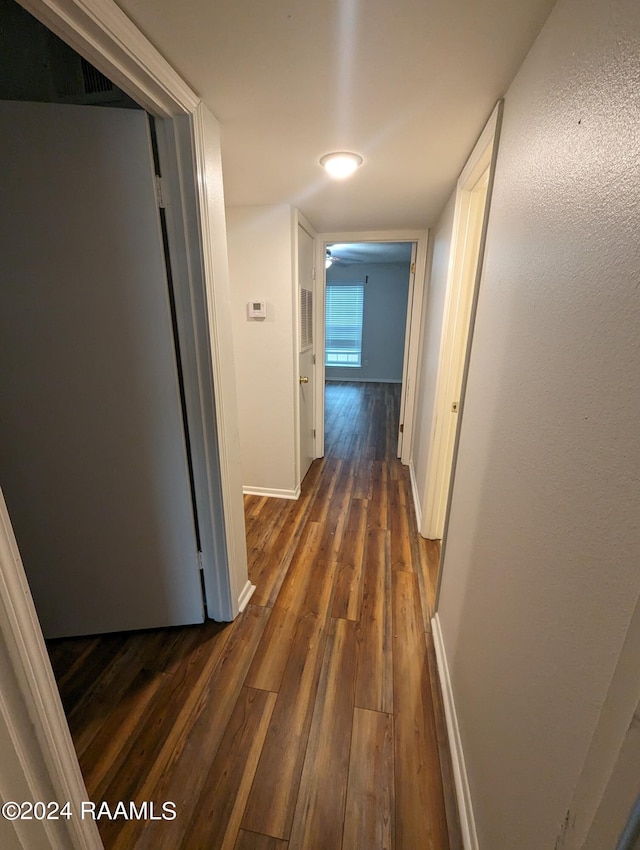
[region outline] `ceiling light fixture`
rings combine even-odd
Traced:
[[[320,163],[333,179],[344,179],[354,173],[358,167],[362,165],[363,161],[363,157],[355,153],[342,151],[326,154],[320,158]]]

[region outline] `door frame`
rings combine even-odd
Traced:
[[[407,429],[405,425],[406,414],[407,390],[409,383],[408,377],[409,369],[409,357],[413,311],[413,301],[415,294],[416,264],[417,256],[417,243],[413,241],[411,251],[409,284],[406,319],[405,324],[405,335],[403,357],[403,364],[399,421],[398,430],[398,441],[397,456],[402,462],[403,449],[405,442],[405,433],[407,433],[407,444],[411,438],[413,422],[413,415],[411,419],[411,426]],[[417,358],[416,365],[419,361],[420,341],[416,351]],[[413,382],[414,387],[417,382],[417,374]],[[420,328],[422,319],[420,318]]]
[[[224,328],[214,327],[214,319],[230,307],[229,292],[224,290],[224,274],[216,273],[215,314],[211,317],[213,299],[202,272],[205,266],[194,176],[197,170],[192,148],[192,123],[188,115],[156,121],[164,194],[167,198],[166,215],[182,366],[200,539],[200,554],[208,616],[219,621],[230,621],[245,607],[254,588],[247,579],[246,545],[240,472],[240,448],[232,426],[237,416],[235,370],[228,354],[231,344],[230,323]],[[221,374],[233,376],[229,386],[225,386]],[[226,252],[226,230],[220,247]],[[236,467],[231,464],[235,451]]]
[[[248,581],[236,394],[231,331],[231,311],[218,122],[201,101],[116,4],[109,0],[19,0],[22,6],[82,55],[157,119],[165,119],[167,135],[172,136],[179,156],[176,167],[189,185],[175,201],[182,209],[181,225],[189,251],[188,278],[179,284],[190,291],[185,301],[192,306],[191,320],[186,309],[184,319],[191,332],[198,368],[193,395],[201,409],[189,426],[201,432],[194,465],[202,464],[202,477],[197,488],[211,520],[211,572],[203,571],[217,605],[216,619],[232,620],[247,603],[254,588]],[[80,803],[88,797],[5,503],[0,493],[0,669],[6,684],[0,699],[0,790],[8,800],[24,789],[24,799],[70,801],[75,816],[57,821],[4,821],[7,829],[13,826],[15,840],[28,847],[93,850],[103,847],[94,821],[78,817]],[[202,317],[193,313],[199,298],[205,309]],[[213,553],[226,553],[223,563],[213,563]],[[223,522],[218,521],[222,502]]]
[[[3,685],[0,695],[0,790],[3,801],[16,800],[71,802],[72,817],[49,821],[5,821],[4,828],[14,827],[16,840],[22,847],[93,850],[103,847],[95,822],[90,819],[84,820],[79,817],[81,802],[89,799],[62,705],[4,499],[0,490],[0,669]]]
[[[322,269],[321,277],[322,283],[315,320],[316,350],[324,353],[325,335],[326,274],[324,261],[328,243],[393,242],[415,243],[415,268],[410,275],[404,357],[400,424],[404,426],[400,460],[406,466],[410,460],[415,416],[416,394],[422,318],[425,296],[425,282],[428,240],[428,230],[390,230],[386,231],[368,231],[328,232],[318,234],[316,261],[316,269]],[[324,407],[325,367],[323,354],[318,364],[320,368],[316,373],[316,457],[324,456]]]
[[[188,255],[182,264],[183,274],[176,279],[177,301],[182,310],[181,343],[192,352],[192,390],[187,399],[190,433],[193,441],[196,494],[199,516],[204,518],[202,564],[210,617],[230,622],[246,604],[254,589],[248,580],[231,318],[231,302],[226,241],[219,124],[204,104],[112,0],[19,0],[20,4],[101,71],[164,125],[162,134],[175,157],[165,157],[175,171],[173,183],[179,193],[173,204],[178,224]]]
[[[438,362],[434,408],[421,514],[420,533],[425,539],[443,539],[441,565],[443,561],[448,514],[455,467],[477,303],[484,256],[484,251],[499,138],[503,101],[499,101],[486,124],[457,182],[452,238],[446,286],[441,340]],[[478,211],[473,191],[488,168],[488,181],[483,209]],[[467,273],[468,248],[473,234],[479,234],[477,262],[471,274]],[[460,394],[457,400],[451,398],[451,387],[460,381]],[[458,401],[457,413],[452,417],[451,401]]]

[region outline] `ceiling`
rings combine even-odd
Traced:
[[[122,8],[205,102],[221,123],[226,202],[230,205],[292,204],[300,209],[318,231],[425,228],[435,223],[475,142],[495,104],[505,92],[554,4],[550,0],[332,0],[117,0]],[[353,150],[364,156],[364,164],[348,181],[332,182],[317,163],[321,155],[333,150]]]

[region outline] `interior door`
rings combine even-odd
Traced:
[[[142,111],[61,105],[0,102],[0,197],[2,274],[0,280],[0,478],[43,631],[50,637],[203,622],[203,607],[164,259],[155,195],[147,118]]]
[[[300,435],[299,439],[300,449],[300,481],[302,481],[314,458],[314,418],[313,413],[315,360],[314,353],[313,326],[313,299],[314,239],[302,226],[298,224],[298,268],[299,340],[299,383]]]

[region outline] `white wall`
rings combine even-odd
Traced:
[[[337,380],[402,382],[402,374],[407,305],[410,270],[410,263],[378,263],[374,264],[354,264],[349,266],[333,265],[326,271],[327,282],[362,282],[366,280],[363,313],[362,368],[348,368],[326,367],[326,378]]]
[[[238,397],[240,439],[244,488],[292,496],[295,489],[295,458],[294,393],[297,389],[294,370],[294,298],[292,209],[288,205],[227,208],[229,265],[232,297],[233,331]],[[255,299],[267,301],[267,318],[263,320],[247,320],[247,302]]]
[[[416,404],[416,418],[410,463],[413,467],[413,478],[418,491],[418,505],[424,505],[427,466],[432,435],[437,375],[441,338],[446,288],[452,237],[456,195],[454,191],[431,234],[430,266],[427,290],[427,302],[423,318]]]
[[[605,715],[604,709],[639,595],[640,365],[640,149],[637,120],[640,8],[635,0],[560,0],[507,93],[455,480],[439,610],[481,848],[491,850],[574,848],[595,810],[571,808],[574,791],[582,783],[587,758]],[[627,689],[613,739],[589,770],[605,776],[627,733],[637,702]],[[632,647],[635,681],[640,667],[640,640]]]

